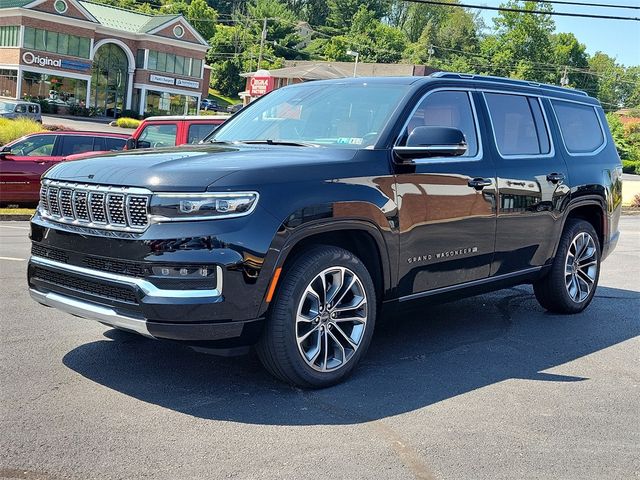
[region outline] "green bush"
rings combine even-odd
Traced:
[[[635,161],[633,160],[622,160],[623,169],[623,173],[636,174],[640,175],[640,160]]]
[[[7,119],[0,119],[0,145],[3,145],[23,136],[24,135],[45,130],[45,129],[41,124],[29,119],[20,118],[15,120]]]
[[[134,129],[138,127],[141,122],[138,120],[133,118],[125,117],[121,117],[115,121],[115,125],[119,127],[124,128]]]

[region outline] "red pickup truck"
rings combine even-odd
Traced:
[[[57,131],[55,132],[41,132],[28,135],[9,143],[0,149],[0,204],[15,203],[33,204],[39,201],[40,177],[45,171],[55,164],[71,156],[88,152],[101,152],[119,150],[123,149],[127,140],[127,135],[113,133],[66,131]]]
[[[156,148],[174,146],[185,144],[196,144],[229,118],[229,115],[206,115],[201,116],[163,116],[149,117],[142,122],[127,142],[126,149],[129,150],[139,148]]]

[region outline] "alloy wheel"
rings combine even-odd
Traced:
[[[565,285],[570,298],[576,303],[580,303],[587,299],[594,287],[597,276],[598,268],[597,248],[594,240],[590,234],[585,232],[580,232],[574,238],[568,250],[565,262]]]
[[[367,313],[368,309],[367,298],[362,282],[354,272],[347,268],[335,266],[325,269],[308,284],[300,299],[296,316],[296,337],[298,349],[306,364],[317,371],[323,372],[334,371],[344,366],[355,354],[362,342],[367,324]]]

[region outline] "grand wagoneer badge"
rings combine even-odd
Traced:
[[[473,247],[459,249],[440,252],[433,254],[428,254],[417,256],[407,258],[407,263],[412,264],[412,263],[423,262],[429,261],[434,259],[437,260],[441,259],[448,258],[470,254],[478,252],[478,247],[475,246]]]

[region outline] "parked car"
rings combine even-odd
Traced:
[[[230,113],[235,113],[239,111],[243,108],[244,105],[241,103],[236,103],[238,104],[228,105],[226,108],[227,112]]]
[[[263,364],[277,378],[300,387],[323,387],[337,383],[349,375],[364,356],[379,316],[413,300],[443,301],[520,284],[530,283],[543,308],[558,314],[580,313],[594,299],[601,263],[617,245],[621,204],[621,164],[600,103],[581,91],[517,80],[438,72],[430,77],[356,78],[303,83],[281,88],[246,107],[212,134],[210,144],[148,152],[120,153],[108,157],[60,164],[46,173],[39,207],[31,222],[32,253],[28,270],[29,291],[37,302],[155,339],[167,339],[225,354],[240,353],[255,345]]]
[[[230,117],[226,115],[206,115],[204,116],[163,116],[149,117],[141,123],[127,142],[126,150],[130,150],[142,148],[157,148],[190,144],[196,144],[208,135]]]
[[[28,118],[40,123],[42,123],[40,104],[31,102],[15,100],[0,100],[0,118],[16,119],[17,118]]]
[[[220,110],[220,106],[216,100],[208,99],[203,99],[200,104],[200,108],[201,110],[214,111]]]
[[[40,187],[40,177],[50,167],[72,155],[90,151],[95,153],[122,150],[127,140],[127,135],[95,132],[64,131],[31,133],[0,148],[0,203],[38,203]]]

